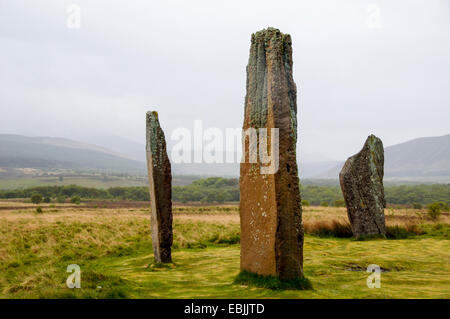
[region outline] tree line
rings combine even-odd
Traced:
[[[63,201],[75,197],[83,199],[100,199],[105,200],[114,199],[118,200],[149,201],[149,192],[147,187],[113,187],[106,189],[102,189],[72,185],[67,186],[42,186],[12,190],[0,190],[0,198],[31,198],[34,194],[38,194],[53,201]],[[214,177],[196,180],[187,186],[172,186],[172,199],[177,202],[189,202],[218,203],[239,201],[239,179]],[[425,205],[435,202],[442,202],[450,204],[450,184],[435,184],[431,185],[413,185],[389,186],[385,187],[386,203],[404,205]],[[344,202],[340,186],[329,186],[301,185],[301,195],[305,205],[343,206]]]

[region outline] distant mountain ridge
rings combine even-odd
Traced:
[[[422,180],[430,180],[445,182],[450,182],[450,134],[436,137],[424,137],[415,139],[402,143],[391,146],[385,147],[385,179]],[[332,168],[313,177],[320,178],[337,179],[344,162],[341,163]],[[349,153],[349,157],[353,155]]]
[[[15,168],[67,169],[91,171],[93,170],[109,172],[140,173],[145,173],[145,163],[129,159],[120,154],[98,146],[79,142],[64,138],[42,137],[29,137],[18,135],[0,134],[0,167]]]
[[[109,142],[101,143],[109,147],[104,147],[63,138],[45,137],[29,137],[18,135],[0,134],[0,168],[16,168],[69,169],[83,171],[91,171],[114,172],[146,175],[145,146],[135,142],[131,142],[123,138],[117,139],[113,137]],[[439,182],[450,182],[450,134],[444,136],[419,138],[385,148],[385,180]],[[172,163],[172,175],[239,177],[239,163],[227,164],[206,164],[202,163],[182,164]],[[308,163],[300,161],[299,168],[300,178],[337,180],[342,166],[344,162],[333,161]],[[98,143],[102,141],[93,139]]]

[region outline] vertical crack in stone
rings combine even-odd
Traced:
[[[172,203],[171,184],[172,180],[171,173],[171,165],[167,153],[165,137],[160,125],[157,112],[153,111],[146,114],[146,149],[149,184],[151,211],[151,230],[153,251],[154,251],[155,262],[171,262],[171,248],[173,240],[172,225]]]

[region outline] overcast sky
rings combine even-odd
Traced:
[[[195,119],[202,119],[204,127],[241,127],[243,120],[246,75],[251,33],[272,26],[292,35],[293,47],[294,77],[298,90],[299,151],[304,160],[344,159],[358,151],[369,134],[374,133],[388,146],[419,137],[450,134],[450,0],[337,1],[333,0],[289,1],[209,1],[57,0],[0,0],[0,132],[38,136],[60,136],[90,141],[89,136],[121,136],[143,144],[145,136],[145,111],[157,109],[167,137],[177,127],[191,128]],[[68,6],[73,3],[79,5],[81,12],[80,29],[67,28]]]

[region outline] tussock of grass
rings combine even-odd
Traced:
[[[417,236],[442,237],[446,238],[450,237],[450,233],[448,224],[419,224],[416,222],[407,222],[402,224],[388,225],[386,227],[386,236],[379,235],[363,236],[356,239],[358,240],[385,239],[405,239]],[[305,233],[314,236],[329,238],[333,237],[338,238],[349,238],[353,237],[351,226],[348,222],[337,220],[320,220],[316,221],[308,221],[304,222],[304,229]]]
[[[234,284],[254,286],[262,288],[270,289],[275,290],[303,290],[312,289],[312,284],[306,277],[302,277],[289,280],[283,280],[274,276],[266,276],[260,275],[246,271],[241,271],[235,279]]]
[[[450,239],[450,224],[437,223],[435,224],[427,224],[421,225],[421,229],[424,233],[425,234],[430,237],[435,237],[439,238]]]
[[[425,233],[417,224],[407,224],[403,226],[396,225],[392,226],[386,226],[386,237],[389,239],[405,239],[413,236],[422,235]]]
[[[306,234],[322,237],[330,237],[345,238],[349,238],[353,236],[351,227],[349,223],[337,220],[321,220],[313,222],[304,222],[304,230]]]

